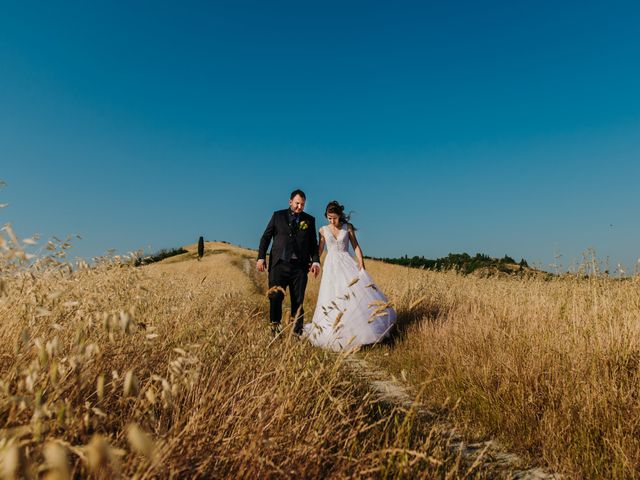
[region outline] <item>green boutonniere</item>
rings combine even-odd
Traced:
[[[308,223],[304,220],[300,222],[298,226],[298,230],[304,231],[305,230],[308,228]]]

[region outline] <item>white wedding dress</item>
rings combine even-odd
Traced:
[[[348,251],[349,237],[347,225],[343,225],[337,236],[333,235],[327,226],[320,228],[326,243],[328,252],[324,261],[323,272],[316,307],[312,321],[304,326],[304,334],[313,345],[336,351],[349,350],[359,346],[377,343],[388,335],[396,319],[396,312],[390,307],[386,297],[375,284],[370,275],[364,270],[359,270],[356,261]]]

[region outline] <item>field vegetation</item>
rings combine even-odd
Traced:
[[[446,271],[455,270],[460,273],[465,274],[474,274],[482,276],[488,276],[504,274],[524,276],[535,275],[551,277],[542,271],[530,268],[527,261],[524,258],[517,262],[511,257],[507,255],[501,258],[494,258],[478,252],[475,256],[471,256],[467,253],[450,253],[445,257],[434,259],[425,258],[424,256],[418,256],[408,257],[407,255],[397,258],[382,258],[378,260],[392,264],[416,268],[438,271]]]
[[[550,277],[501,277],[479,278],[454,272],[436,272],[376,264],[370,266],[373,276],[389,287],[388,292],[397,307],[401,321],[399,334],[391,344],[368,354],[400,378],[405,378],[437,406],[445,402],[458,403],[453,413],[469,433],[496,438],[510,449],[575,478],[637,478],[640,461],[640,291],[640,275],[624,279],[609,277],[593,256],[589,256],[577,273]]]
[[[290,334],[290,322],[280,338],[272,338],[267,327],[266,276],[254,273],[255,252],[222,243],[207,243],[203,261],[197,262],[196,246],[148,266],[136,267],[135,257],[104,257],[92,265],[65,262],[69,241],[46,242],[46,255],[32,257],[27,253],[36,239],[18,240],[7,224],[0,233],[0,470],[3,478],[228,478],[447,478],[484,477],[482,465],[463,465],[446,436],[411,410],[378,402],[341,356],[314,349]],[[398,329],[389,343],[357,353],[406,381],[427,405],[443,413],[470,438],[493,438],[530,460],[573,478],[637,478],[640,458],[640,276],[617,280],[601,273],[593,259],[577,274],[549,278],[508,276],[481,278],[456,272],[420,270],[368,260],[367,268],[398,310]],[[310,281],[306,310],[313,311],[319,280]]]
[[[135,255],[134,260],[134,265],[137,266],[146,265],[152,263],[158,262],[167,258],[178,255],[183,254],[188,252],[184,248],[180,247],[179,248],[161,249],[154,253],[147,255]]]
[[[265,279],[252,274],[255,253],[223,244],[207,244],[207,255],[197,263],[194,250],[145,267],[135,268],[135,258],[102,258],[94,265],[65,263],[63,256],[70,245],[50,242],[47,256],[30,257],[26,252],[34,240],[19,241],[7,224],[0,234],[0,473],[3,478],[417,478],[483,476],[477,469],[465,467],[447,446],[447,439],[434,432],[410,411],[380,404],[346,366],[343,357],[313,349],[288,333],[273,340],[266,325]]]

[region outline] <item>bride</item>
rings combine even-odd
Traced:
[[[328,252],[326,258],[315,311],[311,323],[305,325],[305,335],[314,345],[337,351],[351,349],[364,345],[376,343],[387,337],[396,319],[396,312],[391,308],[387,299],[364,268],[363,254],[355,235],[355,230],[344,213],[344,207],[333,200],[326,206],[325,215],[329,223],[319,229],[320,236],[319,251],[321,255],[326,244]],[[351,256],[348,250],[350,242],[357,258]]]

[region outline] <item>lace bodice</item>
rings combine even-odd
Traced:
[[[328,226],[323,226],[322,231],[327,247],[328,253],[335,252],[348,252],[349,242],[348,226],[344,223],[338,233],[337,237],[335,237]]]

